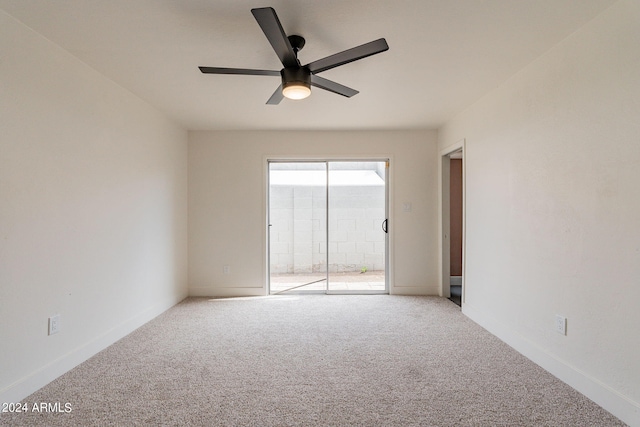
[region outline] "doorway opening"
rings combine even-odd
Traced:
[[[268,282],[270,294],[297,293],[334,293],[347,294],[388,293],[387,267],[388,251],[387,223],[388,193],[387,160],[361,161],[332,160],[328,161],[268,161]]]
[[[464,183],[464,140],[452,148],[441,154],[441,224],[442,228],[441,243],[441,261],[442,281],[441,288],[442,296],[446,297],[459,306],[464,303]]]

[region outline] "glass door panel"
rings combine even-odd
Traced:
[[[327,162],[269,162],[269,204],[268,208],[269,222],[269,286],[271,294],[290,292],[326,292],[327,286],[326,220],[327,204]]]
[[[386,257],[387,240],[386,227],[387,209],[386,162],[375,161],[359,162],[335,161],[328,163],[328,266],[329,275],[328,291],[332,293],[384,293],[388,291],[386,284]]]

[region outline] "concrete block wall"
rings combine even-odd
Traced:
[[[359,272],[364,266],[369,271],[384,270],[385,250],[385,235],[381,228],[385,217],[385,186],[342,186],[330,187],[328,224],[329,228],[329,242],[327,255],[326,229],[327,225],[326,192],[323,186],[309,186],[283,185],[271,187],[270,200],[270,263],[271,273],[302,273],[325,272],[328,258],[330,272]]]

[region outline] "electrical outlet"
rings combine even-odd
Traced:
[[[227,275],[230,274],[230,266],[228,265],[224,265],[223,268],[223,274]]]
[[[58,333],[60,330],[60,315],[58,314],[53,316],[49,317],[48,322],[48,335],[52,335]]]
[[[567,334],[566,330],[567,326],[567,318],[560,315],[556,315],[555,320],[555,331],[560,334],[565,335]]]

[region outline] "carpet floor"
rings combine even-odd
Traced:
[[[464,316],[458,307],[445,298],[377,295],[358,296],[324,295],[214,299],[190,297],[27,398],[23,402],[59,402],[63,409],[67,403],[70,411],[1,414],[0,424],[15,426],[359,426],[620,426],[624,424],[575,390],[567,386]]]

